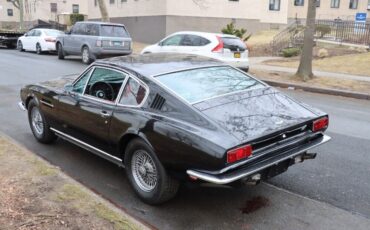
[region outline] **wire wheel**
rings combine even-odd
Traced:
[[[43,119],[38,108],[37,107],[33,107],[31,113],[31,122],[33,129],[39,136],[43,135],[44,130],[44,126]]]
[[[89,50],[86,46],[84,49],[83,47],[82,54],[82,59],[83,63],[89,63],[90,59],[90,55]]]
[[[157,169],[154,161],[150,155],[144,150],[138,150],[133,154],[131,162],[131,168],[132,174],[136,184],[140,187],[139,188],[146,192],[151,192],[155,188],[157,184],[158,176]]]

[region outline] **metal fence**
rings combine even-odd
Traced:
[[[316,32],[315,37],[318,39],[322,39],[334,41],[341,43],[347,43],[363,45],[370,45],[370,22],[362,23],[352,21],[334,20],[316,20]],[[320,32],[325,30],[325,33]]]

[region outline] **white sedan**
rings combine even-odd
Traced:
[[[17,46],[20,51],[34,51],[38,54],[48,51],[48,52],[52,51],[56,51],[56,45],[55,47],[56,38],[61,35],[65,33],[63,32],[58,30],[52,29],[48,29],[36,28],[38,29],[33,29],[26,33],[22,36],[18,38]]]
[[[210,33],[202,32],[185,31],[172,34],[155,44],[146,47],[142,50],[141,54],[150,53],[170,52],[181,53],[190,53],[209,57],[217,59],[238,68],[248,71],[249,67],[248,50],[246,44],[239,38],[233,35]]]

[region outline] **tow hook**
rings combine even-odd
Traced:
[[[300,163],[304,161],[305,160],[314,159],[316,157],[317,153],[305,153],[302,155],[296,156],[294,159],[294,163]]]

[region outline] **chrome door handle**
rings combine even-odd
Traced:
[[[102,116],[100,117],[107,118],[111,116],[111,114],[109,112],[105,111],[101,111],[100,115]]]

